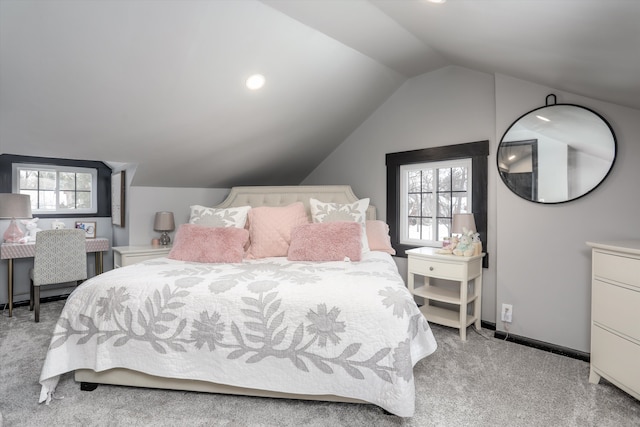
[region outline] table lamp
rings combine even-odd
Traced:
[[[476,228],[474,217],[472,213],[463,213],[461,214],[454,214],[452,222],[452,234],[463,234],[465,229],[474,233],[477,231]]]
[[[21,194],[9,193],[0,193],[0,219],[11,219],[10,225],[3,234],[3,238],[4,242],[13,243],[18,243],[24,234],[15,220],[18,218],[32,218],[30,196]]]
[[[154,230],[162,232],[160,239],[160,243],[163,245],[168,245],[170,242],[170,237],[168,234],[169,231],[173,231],[175,229],[175,225],[173,212],[164,211],[155,213]]]
[[[461,235],[465,233],[465,230],[473,234],[477,233],[474,217],[472,213],[465,213],[461,214],[454,214],[452,222],[452,234],[456,234]],[[474,249],[474,255],[480,255],[482,252],[482,245],[478,237],[478,241],[474,241],[473,245]]]

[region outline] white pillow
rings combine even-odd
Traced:
[[[313,223],[321,223],[343,221],[352,221],[360,223],[362,227],[362,252],[369,252],[369,247],[366,232],[366,213],[370,200],[369,198],[361,199],[353,203],[348,204],[332,203],[328,203],[322,202],[310,197],[310,209],[312,216]]]
[[[222,209],[212,208],[197,205],[190,206],[191,212],[189,222],[191,224],[195,224],[212,227],[229,227],[244,228],[246,223],[248,211],[252,208],[249,206],[245,206]]]

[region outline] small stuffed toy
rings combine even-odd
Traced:
[[[449,239],[449,243],[442,247],[442,248],[437,250],[436,253],[441,254],[451,254],[455,251],[454,250],[458,244],[458,238],[454,236]]]
[[[36,233],[42,230],[36,226],[39,219],[36,217],[30,220],[21,220],[21,223],[25,225],[26,229],[26,232],[24,237],[20,239],[20,243],[35,242],[36,238]]]
[[[478,234],[477,232],[473,234],[472,239],[474,250],[474,256],[481,255],[482,251],[482,241],[481,243],[479,232]]]
[[[475,248],[473,242],[473,232],[463,228],[463,233],[460,238],[458,244],[454,250],[453,249],[453,254],[459,256],[467,256],[465,257],[473,256],[475,252]]]

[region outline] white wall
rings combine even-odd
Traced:
[[[446,67],[408,80],[304,180],[303,184],[350,184],[358,197],[370,197],[372,204],[376,206],[379,219],[386,219],[386,176],[385,157],[387,153],[486,140],[490,140],[488,204],[489,213],[488,234],[489,268],[485,270],[483,281],[482,319],[495,322],[495,262],[491,253],[495,253],[495,182],[497,174],[495,166],[495,122],[494,79],[492,75],[458,67]],[[400,271],[406,281],[406,258],[395,257]]]
[[[640,228],[637,220],[640,209],[638,186],[640,177],[640,111],[575,95],[506,76],[496,75],[496,138],[500,139],[505,129],[521,115],[544,104],[546,95],[556,93],[558,103],[571,103],[587,107],[601,114],[611,125],[617,137],[618,155],[612,171],[602,184],[586,196],[571,202],[554,205],[544,205],[528,202],[511,193],[501,182],[497,186],[497,308],[503,303],[513,304],[513,322],[509,328],[511,333],[589,353],[590,337],[590,293],[591,255],[585,241],[633,238],[640,239]],[[497,329],[505,331],[502,322],[498,322]]]
[[[588,353],[590,342],[590,251],[585,241],[608,239],[640,238],[640,228],[637,219],[640,208],[637,185],[640,179],[640,111],[583,97],[500,75],[495,76],[457,67],[447,67],[410,79],[400,88],[312,173],[305,179],[304,184],[351,184],[359,197],[370,197],[384,219],[386,210],[385,153],[489,139],[491,144],[489,162],[488,229],[490,268],[484,270],[482,319],[497,323],[497,330],[506,331],[497,314],[502,303],[513,304],[513,323],[509,326],[510,333]],[[530,110],[544,106],[546,95],[556,93],[559,103],[573,103],[593,109],[609,121],[617,136],[618,156],[612,172],[601,186],[583,198],[564,204],[544,205],[525,201],[508,190],[498,177],[495,156],[497,144],[513,121]],[[406,275],[406,259],[396,258],[401,272]]]

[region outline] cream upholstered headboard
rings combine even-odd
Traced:
[[[323,202],[338,203],[351,203],[359,200],[355,195],[349,185],[320,185],[316,186],[245,186],[233,187],[226,199],[214,208],[224,208],[242,206],[248,205],[253,207],[264,206],[285,206],[298,201],[303,203],[310,218],[309,198],[314,198]],[[375,207],[370,205],[367,210],[366,216],[368,220],[372,220],[376,219],[376,212]]]

